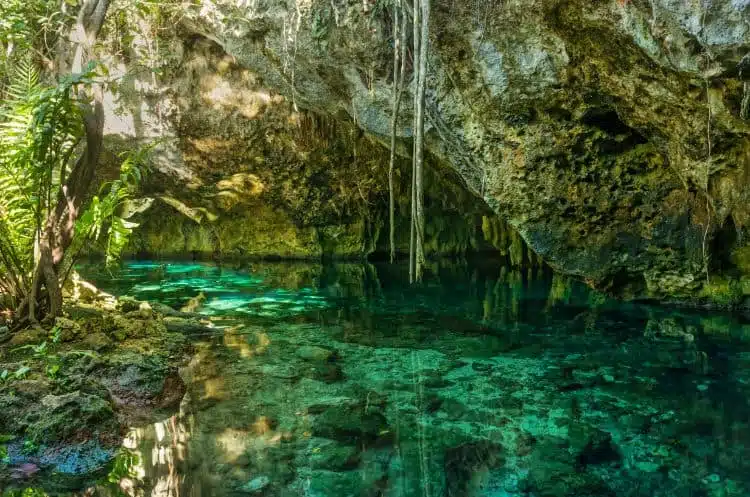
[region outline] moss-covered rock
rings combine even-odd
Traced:
[[[187,348],[184,336],[168,331],[158,315],[151,311],[144,317],[141,304],[128,318],[111,310],[91,307],[81,319],[58,318],[54,329],[20,333],[26,346],[9,343],[0,346],[0,370],[9,372],[0,384],[0,433],[12,437],[9,447],[14,465],[24,464],[26,460],[62,473],[77,473],[98,470],[113,457],[125,429],[138,423],[149,423],[174,413],[186,389],[176,370]]]
[[[92,431],[96,434],[114,432],[118,429],[113,410],[109,402],[100,397],[77,391],[60,395],[47,395],[41,398],[38,408],[28,413],[25,419],[27,435],[37,442],[44,441],[45,443],[68,440],[82,430]]]

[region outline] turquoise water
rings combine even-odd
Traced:
[[[750,488],[750,320],[744,317],[613,302],[566,280],[539,273],[510,271],[492,263],[436,265],[423,285],[409,287],[404,266],[285,264],[257,264],[235,267],[177,262],[132,262],[108,276],[83,266],[83,274],[108,292],[164,303],[179,309],[201,293],[206,298],[198,309],[216,330],[194,336],[195,354],[181,373],[188,388],[179,413],[154,425],[134,427],[124,442],[117,483],[124,495],[219,496],[229,495],[367,497],[749,496]]]

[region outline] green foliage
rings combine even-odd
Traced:
[[[25,440],[22,446],[22,452],[25,454],[32,454],[36,452],[39,448],[38,444],[31,440],[27,439],[28,440]]]
[[[710,282],[704,283],[698,295],[699,298],[711,304],[726,308],[734,308],[740,305],[744,299],[744,294],[741,282],[727,278],[717,277],[713,277]]]
[[[9,489],[5,491],[2,495],[2,497],[49,497],[49,494],[42,489],[29,487],[22,489]]]
[[[127,244],[134,229],[139,225],[129,220],[130,214],[125,208],[126,204],[134,197],[147,170],[146,161],[155,144],[131,152],[120,154],[122,161],[119,178],[102,186],[98,195],[93,197],[89,207],[83,215],[77,220],[76,231],[78,237],[79,245],[93,241],[102,241],[107,264],[111,264],[118,261],[120,255]]]
[[[137,453],[124,449],[115,457],[115,459],[111,471],[107,474],[106,482],[120,486],[119,485],[122,479],[127,478],[133,478],[137,477],[137,468],[140,463],[140,459]]]
[[[71,172],[82,151],[81,142],[84,135],[83,119],[76,95],[79,87],[89,85],[96,76],[94,64],[90,64],[84,73],[67,76],[54,86],[40,84],[40,74],[29,57],[15,64],[12,80],[4,90],[4,103],[0,105],[0,293],[12,296],[9,305],[16,306],[29,293],[35,261],[34,255],[41,232],[50,214],[57,206],[66,178]],[[146,169],[145,161],[152,147],[147,147],[122,156],[123,161],[119,178],[103,186],[76,221],[76,231],[72,246],[74,254],[91,242],[102,242],[108,263],[115,261],[126,244],[136,224],[128,220],[123,207],[136,191]]]
[[[72,14],[62,11],[60,0],[1,0],[0,5],[0,94],[8,81],[6,77],[13,71],[9,71],[14,62],[32,52],[42,56],[51,58],[50,48],[55,46],[57,40],[67,29],[73,18]],[[74,6],[77,2],[73,0],[65,0],[70,6]]]
[[[21,379],[25,378],[27,374],[31,371],[31,368],[27,366],[22,366],[12,374],[15,379]]]
[[[73,164],[78,146],[84,133],[81,113],[74,96],[75,88],[88,83],[93,75],[93,67],[88,67],[86,73],[66,77],[59,84],[50,87],[41,84],[39,72],[28,57],[15,65],[11,83],[5,88],[4,101],[0,109],[0,289],[19,297],[28,291],[29,277],[34,265],[35,243],[50,211],[56,206],[62,185]]]
[[[13,352],[28,350],[32,351],[32,358],[42,365],[44,372],[50,379],[55,380],[60,372],[61,366],[61,361],[60,356],[52,352],[60,338],[60,333],[59,328],[55,327],[50,333],[53,338],[52,345],[46,341],[36,345],[27,345],[15,348]],[[23,372],[23,376],[31,370],[27,367]],[[19,370],[13,375],[18,379]]]
[[[15,437],[11,435],[4,435],[0,434],[0,466],[7,465],[10,461],[8,451],[5,443],[12,441]]]
[[[25,378],[31,370],[31,368],[25,365],[20,367],[16,370],[12,372],[7,369],[0,371],[0,384],[8,381],[15,380],[20,380]]]

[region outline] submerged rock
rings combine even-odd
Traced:
[[[445,497],[467,497],[471,495],[472,485],[481,486],[476,479],[482,477],[482,473],[486,474],[492,469],[502,466],[503,462],[503,449],[501,445],[487,441],[467,444],[459,447],[452,448],[446,451],[444,467],[445,471],[446,490]]]
[[[304,345],[297,348],[295,352],[297,356],[308,361],[323,362],[327,362],[334,361],[338,354],[334,351],[320,347],[307,345]]]
[[[240,491],[251,494],[255,494],[259,493],[265,489],[270,483],[270,478],[266,476],[260,476],[253,479],[241,487],[240,486]]]
[[[345,441],[372,440],[388,435],[390,431],[386,418],[374,409],[369,409],[361,405],[341,405],[328,407],[315,417],[312,427],[313,433],[318,436]]]

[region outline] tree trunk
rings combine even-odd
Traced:
[[[62,313],[62,293],[58,270],[67,249],[73,240],[75,224],[94,178],[102,147],[104,121],[103,90],[101,83],[94,82],[91,87],[91,95],[92,105],[83,105],[89,98],[82,88],[79,93],[79,99],[83,106],[83,117],[85,130],[86,148],[76,163],[60,189],[54,206],[50,206],[50,210],[40,237],[40,252],[30,289],[31,293],[29,300],[29,320],[36,322],[42,286],[44,286],[49,302],[48,316],[57,317]],[[92,59],[95,42],[102,27],[110,4],[110,0],[86,0],[79,12],[70,40],[76,46],[72,67],[73,73],[82,73]]]

